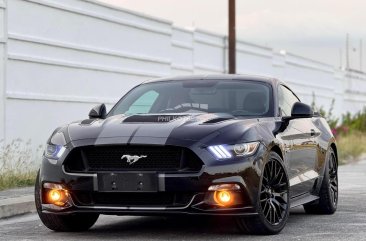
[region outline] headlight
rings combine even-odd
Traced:
[[[54,159],[58,159],[62,156],[66,149],[64,146],[60,145],[47,144],[46,146],[45,155],[47,158]]]
[[[249,143],[243,143],[232,145],[219,145],[209,146],[208,149],[216,158],[221,159],[226,159],[231,158],[234,156],[240,157],[241,156],[247,156],[251,155],[256,152],[257,149],[259,145],[259,142],[251,142]]]

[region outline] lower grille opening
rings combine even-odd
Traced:
[[[186,206],[193,198],[194,194],[190,193],[175,193],[171,192],[151,193],[112,193],[90,192],[84,192],[78,191],[72,193],[72,197],[75,203],[80,206],[113,206],[117,207],[128,206],[169,206],[173,207]]]

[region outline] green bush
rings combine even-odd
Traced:
[[[351,115],[348,111],[348,113],[342,116],[342,125],[345,126],[347,126],[352,132],[352,130],[356,131],[365,132],[366,134],[366,107],[364,107],[363,110],[353,115]]]

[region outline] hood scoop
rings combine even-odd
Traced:
[[[94,123],[97,119],[86,119],[80,122],[82,123],[79,124],[84,125],[90,125]]]
[[[221,122],[228,120],[235,119],[232,117],[216,117],[218,118],[214,118],[204,122],[201,124],[213,124]]]
[[[182,118],[188,116],[186,115],[132,115],[134,116],[130,116],[124,119],[122,123],[166,123]]]

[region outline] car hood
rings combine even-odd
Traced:
[[[72,123],[68,127],[68,131],[69,141],[75,141],[89,139],[93,139],[95,144],[127,143],[136,144],[170,144],[174,145],[178,144],[194,142],[209,142],[220,136],[220,141],[231,141],[221,139],[238,139],[245,131],[245,130],[258,121],[257,119],[239,119],[227,114],[163,114],[161,115],[134,115],[130,116],[120,115],[110,117],[106,119],[89,119]]]

